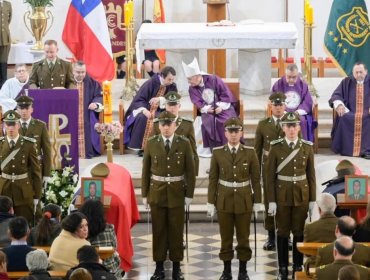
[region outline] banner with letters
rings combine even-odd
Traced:
[[[66,163],[62,162],[65,154],[72,158],[71,165],[75,165],[75,172],[79,173],[78,140],[78,89],[28,89],[28,95],[34,99],[33,107],[34,107],[33,117],[46,122],[50,138],[52,155],[52,169],[62,169]]]

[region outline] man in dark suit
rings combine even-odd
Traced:
[[[45,58],[33,64],[32,71],[29,80],[30,88],[33,89],[38,88],[42,89],[63,88],[75,88],[75,81],[73,77],[72,68],[71,63],[61,59],[57,56],[58,48],[56,40],[47,40],[44,44]]]
[[[11,45],[11,40],[9,27],[12,16],[12,6],[10,1],[6,1],[0,0],[0,15],[1,19],[0,38],[0,88],[7,79],[7,63]]]

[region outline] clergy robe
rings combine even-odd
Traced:
[[[336,153],[346,156],[357,156],[370,153],[370,117],[369,113],[370,107],[370,79],[368,74],[365,78],[364,83],[363,107],[360,108],[363,112],[359,119],[358,129],[358,133],[355,133],[355,114],[358,109],[356,106],[356,92],[357,82],[354,77],[347,77],[341,82],[332,95],[329,101],[329,105],[333,108],[333,103],[336,99],[342,101],[349,110],[349,112],[344,114],[342,117],[337,117],[333,126],[331,135],[332,139],[332,150]],[[356,144],[359,145],[359,154],[354,154],[354,144],[356,135],[358,135]]]
[[[298,77],[297,81],[293,86],[289,86],[286,80],[285,76],[276,81],[272,89],[273,93],[279,92],[283,92],[286,96],[286,112],[294,112],[300,109],[306,111],[307,115],[300,115],[300,122],[302,137],[304,139],[313,142],[314,140],[314,129],[317,125],[316,121],[314,121],[312,115],[313,101],[310,93],[307,84]]]
[[[85,152],[86,158],[89,158],[100,155],[100,142],[99,135],[94,128],[95,124],[99,121],[99,113],[95,111],[87,109],[90,103],[96,103],[103,104],[102,91],[100,84],[89,76],[87,74],[83,81],[84,83],[84,102],[83,106],[84,110],[84,125],[85,147]]]
[[[224,122],[231,117],[237,117],[234,105],[236,100],[231,92],[221,79],[215,75],[202,75],[204,85],[199,85],[194,87],[190,86],[189,91],[190,97],[192,102],[199,110],[205,106],[210,105],[214,107],[213,101],[206,100],[205,92],[210,89],[215,91],[215,98],[216,108],[223,106],[217,102],[230,103],[229,109],[222,110],[221,113],[215,115],[206,113],[201,113],[202,124],[201,131],[202,129],[203,146],[206,148],[212,148],[224,145],[227,143],[224,130]]]
[[[134,110],[141,108],[145,108],[150,111],[150,106],[149,101],[156,96],[159,90],[160,86],[160,74],[155,74],[141,86],[129,107],[125,115],[124,139],[124,143],[127,147],[132,149],[139,150],[142,148],[142,143],[144,135],[147,122],[147,117],[141,112],[135,115]],[[170,91],[178,91],[175,83],[172,84],[167,86],[164,94]],[[163,109],[158,107],[155,115],[157,116]]]
[[[25,94],[25,89],[29,89],[28,79],[23,83],[22,83],[15,77],[14,77],[5,81],[5,82],[1,88],[0,93],[0,104],[2,107],[2,112],[5,113],[6,111],[15,109],[17,105],[16,99],[20,96]]]

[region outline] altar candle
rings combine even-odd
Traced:
[[[128,1],[126,3],[125,1],[124,8],[124,16],[125,26],[128,27],[130,22],[130,5]]]
[[[311,5],[309,5],[307,16],[307,23],[309,24],[313,24],[313,9]]]
[[[131,0],[130,2],[129,0],[130,14],[130,21],[132,21],[134,16],[134,2]]]
[[[112,99],[111,82],[109,81],[104,81],[103,84],[103,96],[104,114],[104,123],[111,123],[112,121]]]
[[[308,9],[309,5],[308,0],[305,0],[304,3],[304,17],[305,21],[307,21],[307,17]]]

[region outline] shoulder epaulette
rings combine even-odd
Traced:
[[[313,142],[302,139],[300,140],[304,143],[312,146],[313,144]]]
[[[24,139],[30,142],[35,143],[37,142],[36,139],[29,137],[23,136]]]
[[[189,122],[193,123],[193,119],[185,117],[181,117],[181,119]]]
[[[359,266],[363,268],[367,269],[367,267],[363,265],[357,264]]]
[[[326,265],[322,265],[318,268],[323,269],[327,266]]]
[[[244,148],[248,149],[252,149],[253,151],[254,148],[250,146],[243,145]]]
[[[0,141],[2,141],[6,138],[3,136],[1,138],[0,136]]]
[[[217,150],[225,148],[223,147],[225,146],[220,146],[218,147],[214,147],[213,150]]]
[[[284,138],[281,138],[274,140],[270,142],[270,145],[274,145],[283,141],[284,141]]]
[[[153,123],[156,123],[160,121],[158,120],[160,119],[156,118],[153,120]]]
[[[323,248],[328,246],[333,243],[328,243],[330,244],[325,244],[320,247],[321,248]]]
[[[159,135],[154,135],[150,137],[149,136],[148,140],[157,139]]]

